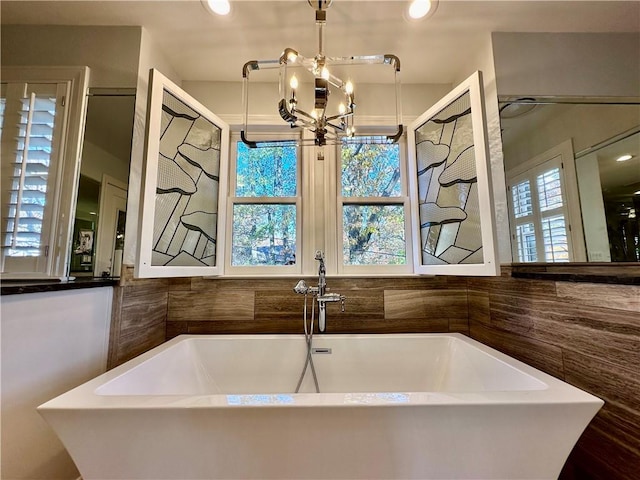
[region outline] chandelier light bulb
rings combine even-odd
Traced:
[[[321,71],[321,77],[326,80],[329,80],[330,76],[330,73],[326,66],[323,66],[322,70]]]
[[[291,51],[289,51],[287,55],[287,60],[290,62],[295,62],[297,59],[297,54]]]
[[[430,11],[431,7],[431,0],[413,0],[409,7],[409,16],[414,19],[418,19],[424,17]]]
[[[345,92],[350,95],[351,94],[353,93],[354,89],[353,85],[351,81],[347,81],[345,85]]]
[[[316,120],[317,120],[318,116],[318,114],[316,110],[314,108],[311,112],[311,117]]]
[[[297,89],[299,85],[297,77],[294,75],[293,75],[290,80],[290,86],[292,90],[296,90]]]
[[[339,114],[342,115],[346,113],[346,108],[344,104],[345,103],[340,103],[338,107]]]

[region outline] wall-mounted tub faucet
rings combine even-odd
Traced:
[[[324,332],[326,328],[326,303],[341,302],[341,311],[345,312],[345,296],[337,293],[327,293],[326,280],[326,268],[324,260],[324,252],[318,249],[315,253],[315,260],[319,260],[318,277],[318,287],[309,287],[304,280],[300,280],[294,287],[294,292],[305,295],[312,294],[318,303],[318,327],[320,332]]]

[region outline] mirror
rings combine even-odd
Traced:
[[[69,276],[108,277],[119,277],[122,263],[126,210],[126,200],[133,131],[135,96],[135,89],[118,89],[90,88],[89,93],[77,201],[75,215],[73,239],[69,272]]]
[[[640,237],[637,213],[640,213],[640,99],[625,99],[616,103],[599,99],[576,99],[519,97],[515,98],[499,98],[501,125],[511,233],[513,262],[640,262]]]

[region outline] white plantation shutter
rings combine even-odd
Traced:
[[[3,85],[1,129],[2,139],[2,169],[3,209],[1,242],[4,272],[46,272],[49,249],[53,243],[52,232],[57,196],[56,183],[59,177],[62,158],[64,106],[69,87],[68,82],[53,83],[11,83]]]
[[[568,217],[566,196],[560,159],[554,159],[509,180],[510,199],[512,206],[511,213],[512,237],[514,244],[514,260],[521,262],[570,262],[570,237],[568,233]]]

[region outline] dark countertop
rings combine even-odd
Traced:
[[[0,286],[0,291],[1,295],[9,295],[29,293],[34,293],[58,291],[111,286],[117,286],[119,282],[119,278],[97,278],[88,277],[84,278],[77,278],[73,280],[64,281],[54,280],[2,280]]]
[[[553,264],[537,263],[526,264],[518,263],[511,264],[509,268],[512,277],[516,278],[571,282],[578,282],[627,285],[640,285],[640,263],[557,263]]]
[[[571,282],[582,282],[591,283],[629,285],[640,285],[640,276],[632,275],[613,275],[591,274],[567,273],[541,272],[525,272],[513,271],[511,275],[515,278],[545,280]]]

